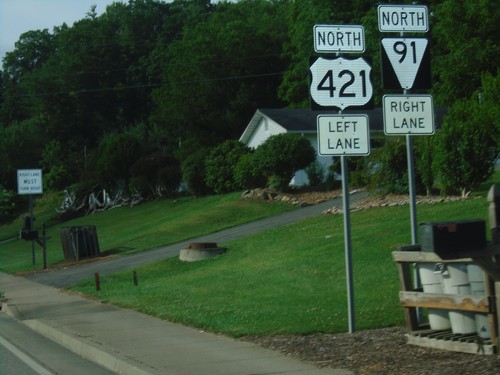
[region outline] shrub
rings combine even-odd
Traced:
[[[295,172],[305,168],[316,159],[316,154],[314,149],[307,139],[296,134],[290,133],[285,133],[272,136],[256,149],[254,156],[257,164],[267,179],[268,186],[281,189],[286,191]]]
[[[205,162],[208,151],[207,149],[199,149],[199,150],[191,154],[182,161],[182,178],[189,192],[197,196],[204,196],[210,194],[213,190],[205,183],[206,173]]]
[[[234,172],[235,181],[240,187],[248,189],[256,188],[265,186],[266,182],[266,178],[257,164],[255,159],[252,153],[242,155],[239,161],[236,165]]]
[[[324,181],[325,175],[325,170],[323,166],[316,160],[310,164],[306,167],[305,171],[308,177],[310,187],[311,186],[316,186],[320,184]]]
[[[236,182],[235,175],[235,167],[242,156],[250,152],[250,149],[240,142],[233,140],[229,140],[213,148],[205,162],[206,172],[205,180],[208,186],[214,190],[218,194],[234,191],[242,187]]]
[[[162,152],[159,152],[143,157],[133,164],[130,169],[131,177],[131,187],[140,191],[141,193],[154,196],[168,196],[177,192],[181,182],[181,170],[179,161],[172,156]]]
[[[5,223],[11,220],[15,214],[16,210],[16,201],[17,195],[12,191],[5,189],[0,185],[0,223]]]

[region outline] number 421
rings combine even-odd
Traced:
[[[356,92],[349,92],[349,88],[355,83],[356,79],[356,75],[350,70],[344,69],[338,73],[337,78],[342,79],[348,78],[346,82],[340,88],[338,96],[341,97],[356,97]],[[328,70],[325,75],[319,83],[316,90],[323,91],[328,91],[330,97],[334,97],[335,92],[337,88],[334,84],[334,74],[333,70]],[[367,93],[366,84],[366,71],[362,69],[359,73],[361,80],[361,93],[362,97],[366,97]]]

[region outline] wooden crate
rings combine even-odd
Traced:
[[[495,293],[495,282],[484,272],[485,286],[485,296],[469,295],[460,295],[425,293],[414,288],[413,275],[413,268],[415,264],[424,263],[466,263],[475,264],[471,258],[467,258],[452,260],[443,260],[434,253],[428,252],[414,251],[418,246],[402,247],[399,251],[394,251],[392,255],[398,269],[401,286],[401,290],[399,294],[401,304],[404,309],[405,320],[407,331],[407,340],[408,344],[461,352],[481,354],[493,354],[498,352],[498,334],[499,330],[498,321],[497,303]],[[491,339],[484,339],[474,334],[455,334],[450,331],[432,331],[428,324],[420,322],[418,318],[417,310],[425,308],[462,311],[487,314],[490,325]],[[409,248],[413,251],[405,251]]]

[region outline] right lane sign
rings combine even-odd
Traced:
[[[384,95],[383,101],[384,132],[388,135],[430,135],[434,134],[434,113],[432,95]]]

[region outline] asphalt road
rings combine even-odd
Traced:
[[[67,374],[90,375],[110,375],[116,374],[99,366],[94,363],[84,359],[74,353],[50,340],[40,335],[14,319],[4,314],[0,314],[0,374],[17,375],[48,375]]]
[[[30,280],[59,288],[73,285],[86,278],[93,278],[96,272],[103,275],[140,266],[167,258],[178,256],[181,250],[187,247],[191,242],[215,242],[220,245],[225,242],[241,238],[276,227],[298,222],[307,218],[318,216],[325,210],[333,206],[342,207],[342,198],[337,198],[319,204],[306,206],[301,208],[224,230],[164,247],[115,258],[54,271],[42,272],[25,276]],[[350,195],[350,203],[351,207],[356,201],[367,197],[367,192],[355,192]]]

